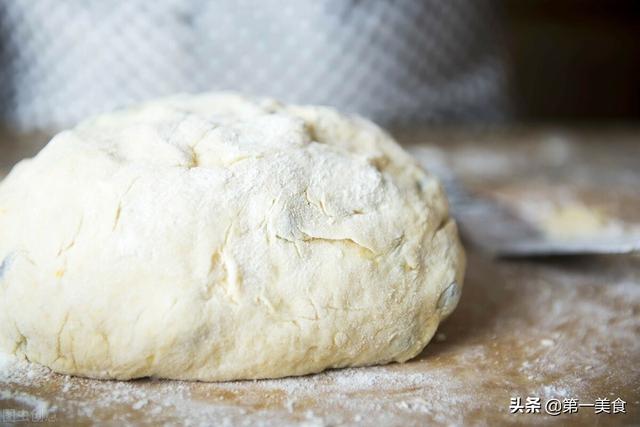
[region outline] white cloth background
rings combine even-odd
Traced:
[[[491,1],[475,0],[306,0],[194,0],[116,1],[94,0],[0,1],[0,120],[23,129],[56,129],[71,125],[85,116],[153,97],[174,93],[213,90],[235,90],[251,94],[275,97],[289,102],[329,104],[349,112],[356,112],[386,124],[453,121],[492,121],[505,115],[505,80],[495,8]]]

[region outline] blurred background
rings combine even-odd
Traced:
[[[635,121],[640,117],[640,1],[561,0],[492,1],[488,0],[418,0],[372,1],[349,0],[295,1],[173,0],[141,1],[54,0],[0,1],[0,122],[3,128],[21,133],[37,131],[48,133],[70,126],[87,116],[162,95],[213,90],[232,90],[294,102],[332,105],[344,111],[358,113],[391,127],[577,122],[581,123]]]
[[[613,0],[608,1],[586,0],[521,0],[504,2],[503,6],[511,98],[514,104],[514,119],[521,121],[565,121],[593,123],[599,121],[637,121],[640,117],[640,2]]]

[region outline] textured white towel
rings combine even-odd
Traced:
[[[479,0],[400,0],[396,1],[320,0],[316,1],[274,0],[158,0],[152,1],[34,0],[0,2],[0,120],[22,128],[55,129],[71,125],[85,116],[160,95],[209,90],[232,90],[278,98],[288,102],[328,104],[349,112],[357,112],[385,124],[416,121],[493,120],[504,114],[504,78],[495,10],[491,2]]]

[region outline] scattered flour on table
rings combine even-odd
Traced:
[[[26,409],[37,414],[40,417],[45,417],[57,410],[56,406],[45,400],[31,394],[10,388],[5,386],[11,383],[23,384],[26,386],[40,384],[50,372],[47,368],[37,365],[33,365],[26,362],[20,361],[13,356],[2,353],[0,353],[0,402],[8,400],[18,403],[22,407],[14,409]]]
[[[450,393],[464,384],[445,370],[428,373],[395,371],[387,367],[336,370],[310,376],[275,380],[245,381],[206,384],[151,379],[131,382],[103,381],[70,377],[53,373],[47,368],[3,354],[0,358],[0,402],[8,400],[23,407],[55,414],[58,408],[64,407],[65,415],[81,420],[102,420],[116,412],[119,418],[110,420],[125,425],[138,423],[137,413],[151,418],[170,414],[180,425],[205,426],[215,420],[216,425],[289,425],[322,426],[348,422],[383,422],[385,417],[371,420],[370,411],[390,412],[387,416],[391,421],[394,411],[417,413],[448,413],[463,400],[464,393]],[[252,412],[252,403],[259,402],[270,393],[280,396],[271,407]],[[240,400],[212,402],[207,396],[226,392],[241,395]],[[324,401],[312,410],[299,405],[310,398]],[[48,396],[51,400],[25,392],[26,387],[33,393],[34,387],[45,390],[42,394]],[[326,411],[327,408],[340,408],[341,411]],[[422,396],[416,396],[416,390],[423,390]],[[380,393],[372,395],[371,389]]]
[[[269,426],[323,426],[345,424],[372,425],[399,425],[398,420],[428,420],[433,424],[465,424],[464,414],[487,409],[489,404],[483,396],[496,388],[504,391],[506,406],[510,395],[537,396],[543,399],[572,397],[590,400],[590,383],[610,380],[612,363],[625,367],[624,375],[618,374],[616,382],[632,387],[640,372],[633,365],[633,354],[640,354],[639,329],[640,285],[635,277],[625,277],[595,286],[586,273],[576,273],[557,284],[551,271],[531,279],[531,286],[518,288],[518,297],[527,302],[525,306],[513,306],[514,313],[502,312],[503,323],[485,330],[486,338],[457,345],[455,333],[447,333],[447,350],[441,356],[406,364],[337,370],[304,377],[272,380],[219,383],[193,383],[177,381],[145,380],[127,382],[91,380],[55,374],[45,367],[0,354],[0,408],[15,407],[44,411],[60,420],[69,419],[80,422],[109,422],[119,425],[151,424],[155,421],[170,425]],[[517,278],[506,275],[507,283],[518,283]],[[503,339],[497,352],[491,344]]]
[[[29,409],[38,413],[39,414],[45,415],[55,411],[57,407],[53,406],[50,406],[49,402],[38,398],[32,395],[25,393],[17,392],[6,390],[0,390],[0,401],[5,400],[12,400],[21,404],[25,406]]]

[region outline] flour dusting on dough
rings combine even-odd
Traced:
[[[325,107],[289,106],[269,100],[252,100],[228,93],[173,97],[91,119],[58,135],[34,158],[18,164],[0,186],[0,260],[13,253],[11,266],[0,279],[0,349],[52,368],[57,372],[100,378],[127,379],[145,377],[209,380],[270,378],[319,372],[325,369],[405,361],[417,355],[431,339],[440,323],[456,306],[463,282],[465,259],[441,186],[381,129],[362,118],[345,116]]]

